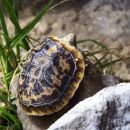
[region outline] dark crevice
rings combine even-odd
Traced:
[[[111,129],[115,127],[113,123],[112,122],[116,114],[117,114],[116,105],[115,101],[111,101],[113,102],[107,102],[107,107],[106,111],[104,111],[103,115],[102,113],[101,121],[99,125],[99,129],[102,130],[113,130]]]

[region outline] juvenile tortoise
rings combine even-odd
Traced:
[[[38,116],[47,115],[51,114],[60,110],[66,105],[73,96],[79,85],[84,75],[85,65],[83,57],[81,53],[75,46],[76,41],[75,36],[74,34],[70,34],[61,39],[55,36],[51,36],[46,38],[43,42],[29,51],[26,57],[25,62],[22,63],[22,69],[19,76],[18,85],[18,97],[20,106],[23,111],[28,115],[34,115]]]

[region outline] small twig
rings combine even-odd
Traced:
[[[70,0],[64,0],[60,2],[49,8],[48,11],[52,10],[53,9],[59,5],[64,3],[68,1],[72,1]]]

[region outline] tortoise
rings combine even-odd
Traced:
[[[42,43],[36,46],[31,49],[30,50],[27,55],[24,62],[21,65],[21,71],[19,75],[18,84],[18,91],[17,95],[19,100],[20,108],[28,115],[33,115],[38,116],[49,115],[55,112],[57,112],[61,110],[69,101],[73,96],[78,88],[80,83],[82,80],[84,75],[85,65],[83,56],[81,52],[77,49],[76,48],[76,36],[72,33],[73,34],[69,34],[63,38],[59,38],[55,36],[48,36],[48,37],[44,39]]]

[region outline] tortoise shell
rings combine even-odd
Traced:
[[[20,105],[20,106],[25,113],[29,115],[36,115],[40,116],[44,115],[48,115],[58,111],[64,107],[69,101],[73,96],[79,85],[84,75],[84,71],[85,67],[83,57],[79,50],[78,50],[73,46],[69,43],[54,36],[51,36],[46,38],[43,43],[33,48],[29,51],[27,55],[24,63],[22,63],[22,69],[19,76],[18,89],[18,97]]]

